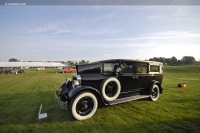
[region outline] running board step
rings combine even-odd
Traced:
[[[107,103],[109,103],[109,105],[113,105],[126,102],[130,101],[135,100],[146,98],[150,97],[150,95],[135,95],[137,96],[133,96],[124,98],[117,99],[113,101]]]

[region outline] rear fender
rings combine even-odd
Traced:
[[[163,89],[159,81],[157,81],[153,80],[152,83],[151,88],[156,84],[157,85],[158,85],[160,92],[161,95],[163,91]],[[150,89],[150,90],[151,90],[152,89]],[[151,92],[150,93],[151,95]]]

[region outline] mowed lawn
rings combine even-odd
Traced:
[[[11,74],[5,75],[0,75],[0,132],[59,132],[57,133],[63,132],[67,133],[76,132],[97,132],[104,133],[117,132],[121,133],[134,132],[184,132],[186,133],[191,132],[200,132],[200,66],[165,66],[163,86],[164,91],[159,100],[155,102],[148,101],[147,99],[139,100],[111,106],[99,108],[93,117],[87,120],[81,121],[75,121],[71,116],[69,111],[59,109],[54,97],[54,91],[58,89],[60,85],[67,77],[71,77],[72,74],[55,73],[55,69],[47,69],[44,71],[37,71],[34,69],[25,69],[26,73],[17,75]],[[48,117],[44,119],[38,120],[38,113],[41,102],[43,105],[42,113],[47,113]],[[178,83],[186,83],[188,88],[177,88]]]

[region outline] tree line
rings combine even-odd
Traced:
[[[156,61],[161,62],[166,65],[186,65],[195,64],[199,64],[200,62],[196,61],[194,57],[192,56],[184,56],[180,59],[178,59],[174,56],[170,57],[172,58],[158,57],[154,57],[149,59],[149,61]]]
[[[80,61],[68,61],[65,63],[63,64],[66,64],[70,66],[74,66],[78,64],[88,64],[89,62],[90,61],[82,60]]]

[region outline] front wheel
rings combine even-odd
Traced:
[[[95,114],[96,111],[98,106],[98,102],[95,95],[89,92],[84,92],[80,94],[76,97],[70,102],[70,106],[71,112],[74,118],[78,120],[83,120],[87,119],[91,117]]]
[[[156,85],[153,85],[152,89],[151,87],[151,96],[148,98],[152,101],[157,101],[159,97],[160,92],[159,89],[158,85],[154,84]]]

